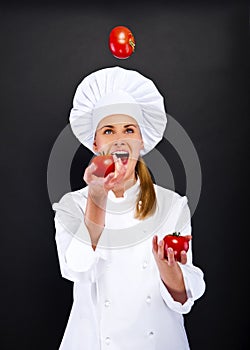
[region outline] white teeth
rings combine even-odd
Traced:
[[[121,157],[128,157],[129,155],[129,153],[125,151],[116,151],[111,154],[115,154],[118,158]]]

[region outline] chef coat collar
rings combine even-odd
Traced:
[[[119,214],[133,210],[134,210],[137,198],[140,188],[140,181],[138,176],[136,183],[124,192],[124,196],[122,197],[116,197],[113,191],[109,191],[108,196],[106,211],[111,212],[113,213],[111,214]]]

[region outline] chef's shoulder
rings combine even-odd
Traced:
[[[173,204],[181,204],[182,206],[186,204],[188,201],[187,196],[185,195],[181,195],[181,194],[177,192],[163,187],[158,185],[154,184],[157,200],[158,201],[166,203],[167,202],[165,201],[170,202]]]
[[[54,210],[70,208],[75,207],[83,208],[85,206],[88,194],[88,186],[87,186],[77,190],[65,193],[60,199],[58,202],[53,203],[52,207]]]

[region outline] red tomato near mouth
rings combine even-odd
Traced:
[[[112,155],[98,155],[100,156],[95,156],[91,161],[91,163],[94,163],[97,167],[93,174],[98,177],[105,177],[110,173],[115,171],[115,163]]]
[[[109,38],[109,48],[114,57],[121,59],[125,59],[132,55],[132,54],[135,50],[135,41],[134,37],[132,33],[127,27],[123,26],[116,26],[118,27],[114,27],[110,33]]]
[[[164,242],[164,250],[166,260],[167,258],[167,250],[170,246],[172,248],[174,252],[175,260],[179,261],[180,263],[181,259],[181,251],[183,251],[183,250],[187,252],[189,248],[189,240],[188,238],[184,236],[180,236],[180,233],[175,232],[172,234],[167,235],[163,238]]]

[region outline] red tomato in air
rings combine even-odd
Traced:
[[[96,176],[101,177],[105,177],[110,173],[115,171],[115,163],[112,155],[98,155],[100,156],[95,156],[91,161],[91,163],[93,163],[97,166],[96,170],[92,173]]]
[[[180,233],[175,232],[172,234],[166,235],[164,238],[164,248],[165,258],[167,258],[167,250],[170,246],[172,248],[174,252],[175,260],[179,261],[180,263],[181,259],[181,251],[183,251],[183,250],[187,252],[189,248],[189,240],[188,238],[184,236],[180,236]]]
[[[110,33],[109,38],[109,48],[114,57],[121,59],[125,59],[132,55],[132,54],[135,50],[135,41],[134,37],[132,33],[127,27],[123,26],[116,26],[118,27],[114,27]]]

